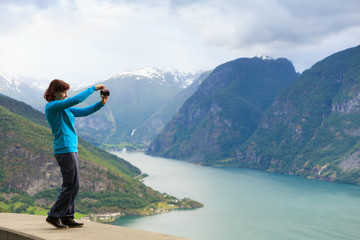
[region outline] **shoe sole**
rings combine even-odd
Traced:
[[[65,227],[61,227],[57,226],[50,222],[47,221],[45,222],[52,226],[58,229],[66,229],[69,227],[66,225],[63,226]]]
[[[80,228],[84,226],[85,225],[75,225],[77,226],[65,225],[69,228]]]

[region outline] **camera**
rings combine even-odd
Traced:
[[[109,96],[110,95],[110,91],[107,89],[105,90],[100,90],[100,96],[102,97]]]

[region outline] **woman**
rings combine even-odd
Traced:
[[[100,101],[90,106],[83,108],[74,108],[73,106],[82,102],[94,92],[101,89],[105,89],[105,85],[102,84],[91,87],[75,96],[67,99],[67,92],[71,86],[62,80],[55,79],[50,84],[43,97],[48,101],[45,108],[45,112],[46,118],[52,130],[54,137],[53,144],[55,157],[60,167],[63,180],[61,192],[57,200],[49,212],[46,222],[58,228],[77,227],[81,227],[83,223],[74,222],[74,215],[75,211],[74,202],[79,189],[79,166],[77,145],[78,141],[76,132],[74,126],[75,117],[80,117],[87,116],[97,111],[105,105],[109,96],[102,96]]]

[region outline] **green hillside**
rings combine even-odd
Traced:
[[[61,183],[61,175],[53,154],[51,129],[29,120],[30,117],[34,117],[36,122],[44,123],[45,115],[35,113],[35,110],[25,104],[6,97],[0,97],[0,104],[0,191],[0,211],[27,212],[37,212],[50,207],[56,199]],[[97,148],[81,140],[79,146],[79,154],[81,187],[77,203],[77,209],[84,214],[106,211],[121,211],[128,213],[136,210],[141,211],[159,202],[172,202],[175,198],[170,196],[166,196],[146,186],[135,177],[141,174],[140,170],[126,161]],[[176,207],[187,206],[196,206],[195,202],[189,203],[180,200]]]
[[[44,118],[44,114],[38,111],[35,111],[32,107],[28,105],[23,102],[13,99],[4,95],[0,94],[0,104],[12,112],[16,114],[20,115],[29,120],[39,124],[47,127],[49,126],[47,122],[46,123],[46,118]]]
[[[358,46],[332,55],[316,64],[310,69],[306,71],[298,78],[296,82],[279,94],[263,119],[255,134],[239,149],[230,165],[263,169],[311,178],[360,184],[360,160],[359,156],[360,138],[359,130],[360,126],[360,46]]]

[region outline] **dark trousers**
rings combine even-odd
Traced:
[[[49,216],[59,218],[69,217],[70,218],[74,218],[75,208],[75,199],[79,190],[80,183],[79,172],[79,166],[78,155],[76,151],[71,153],[67,153],[55,154],[56,161],[57,161],[60,167],[63,179],[62,188],[58,198],[48,214]]]

